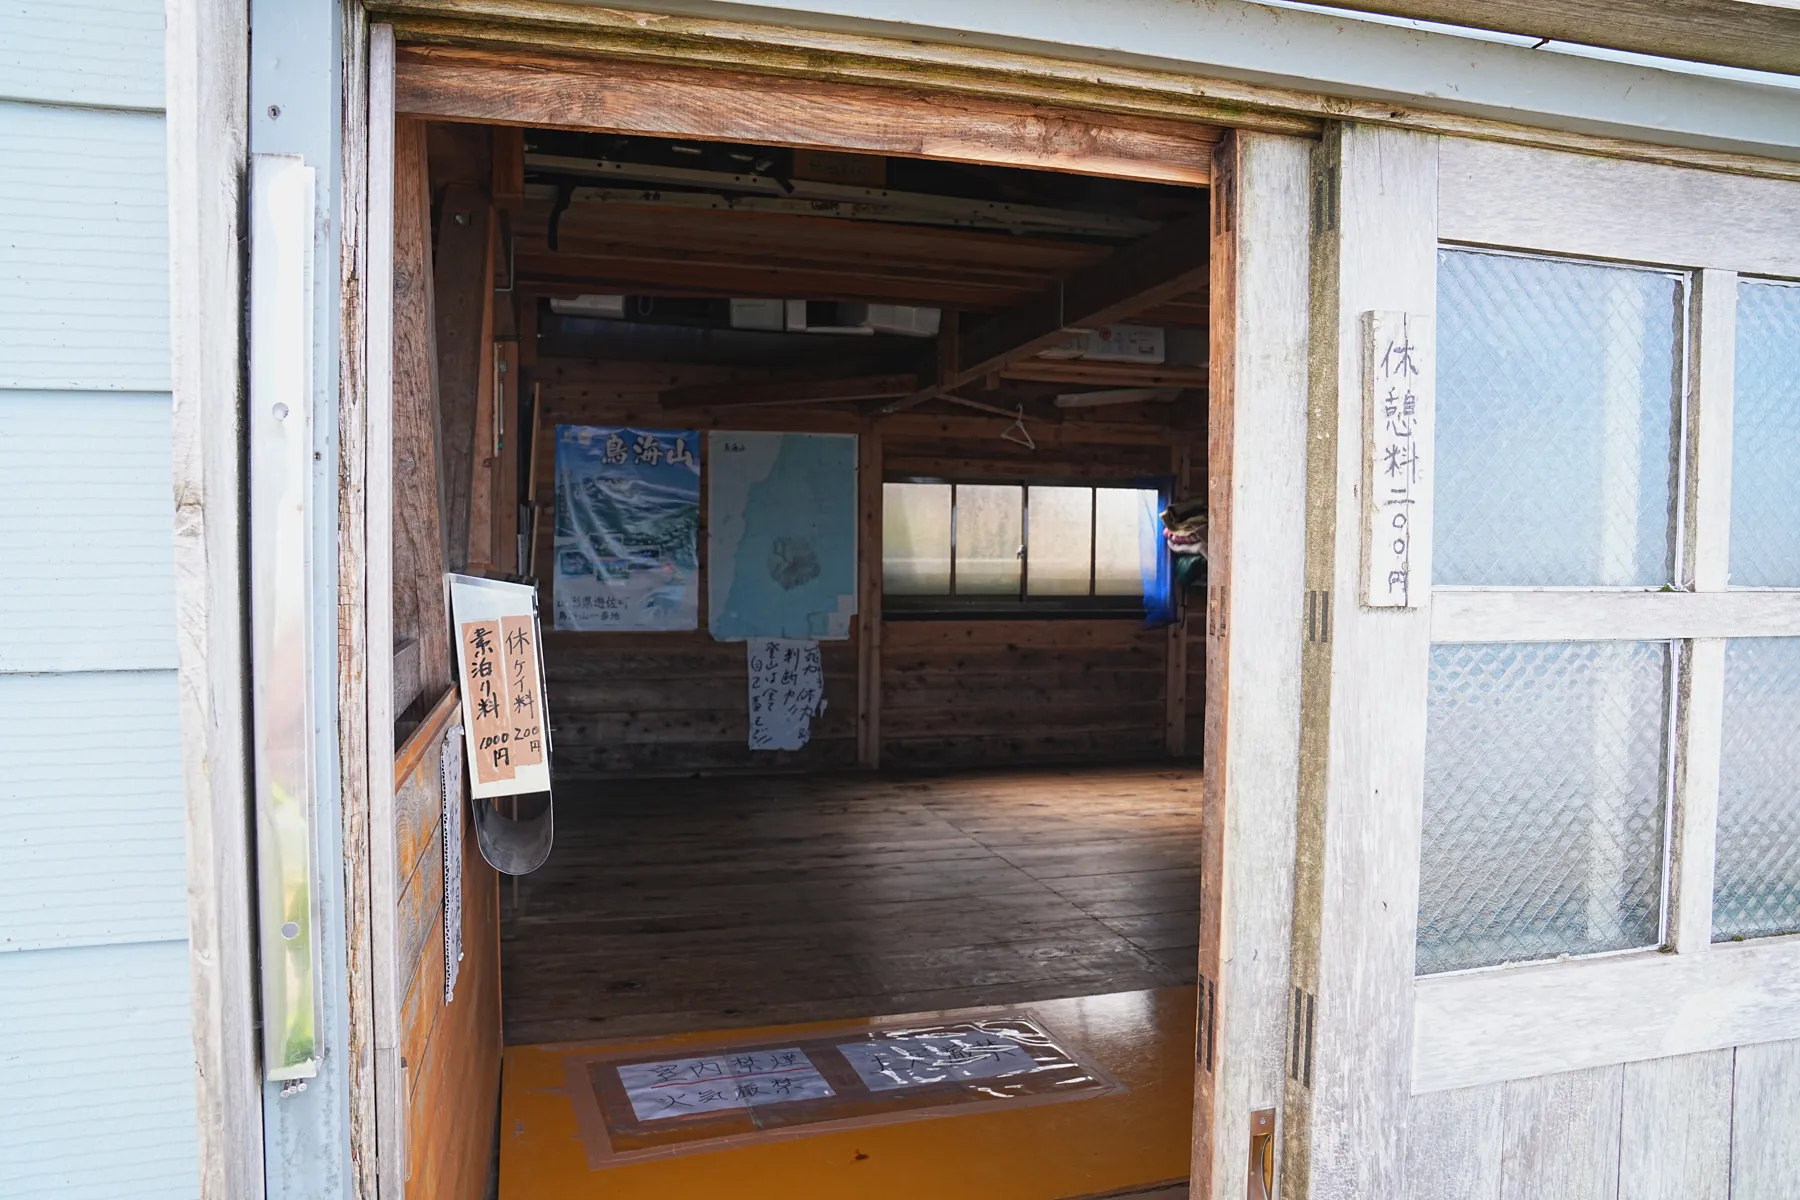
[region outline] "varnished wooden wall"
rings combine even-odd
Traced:
[[[498,873],[481,858],[471,819],[464,819],[462,890],[462,957],[453,1001],[445,1004],[444,869],[439,774],[439,748],[458,711],[452,695],[439,705],[397,754],[395,803],[401,894],[397,926],[401,987],[401,1050],[406,1090],[406,1194],[409,1200],[480,1200],[486,1193],[496,1128],[501,1048]]]
[[[1166,754],[1169,633],[1125,618],[1075,619],[886,620],[881,627],[878,724],[883,766],[908,767],[1149,759]],[[549,702],[558,779],[744,769],[833,769],[857,763],[858,647],[869,613],[858,617],[848,641],[822,643],[827,706],[802,752],[751,754],[748,749],[747,674],[742,645],[715,643],[705,629],[705,510],[702,501],[700,630],[664,633],[546,632]],[[1009,478],[1124,480],[1166,478],[1186,437],[1115,409],[1106,422],[1033,423],[1034,450],[1000,439],[1005,419],[908,414],[881,420],[882,470],[907,474]],[[872,426],[843,408],[808,411],[764,409],[664,411],[655,400],[659,387],[755,378],[753,371],[544,357],[533,365],[543,400],[536,481],[542,514],[534,559],[545,590],[539,603],[549,614],[554,492],[553,438],[557,424],[629,425],[656,428],[734,428],[867,433]],[[1195,639],[1187,655],[1189,753],[1197,753],[1203,656]]]

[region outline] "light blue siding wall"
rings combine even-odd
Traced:
[[[0,591],[0,865],[0,1195],[12,1200],[194,1197],[197,1185],[172,563],[171,437],[161,0],[14,0],[0,4],[0,544],[7,551]]]

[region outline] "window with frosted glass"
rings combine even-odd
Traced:
[[[1436,644],[1431,655],[1416,969],[1423,974],[1656,945],[1661,937],[1664,845],[1668,799],[1670,648],[1665,642]]]
[[[1724,714],[1714,879],[1713,939],[1717,941],[1800,932],[1800,638],[1733,639],[1727,645],[1724,684]]]
[[[1743,280],[1737,295],[1733,456],[1729,568],[1731,585],[1753,587],[1800,587],[1800,285]]]
[[[1160,494],[1156,489],[1068,484],[976,483],[909,480],[883,483],[883,593],[910,611],[971,611],[1000,607],[1140,612],[1147,581],[1155,581],[1166,553],[1159,518]]]
[[[1659,586],[1673,581],[1686,281],[1665,272],[1469,250],[1442,249],[1438,261],[1438,352],[1434,564],[1436,584],[1496,586]]]

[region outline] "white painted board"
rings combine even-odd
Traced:
[[[1431,318],[1392,310],[1364,312],[1363,603],[1370,608],[1414,608],[1430,582],[1414,574],[1415,513],[1431,491],[1429,454],[1434,372]]]
[[[472,798],[483,798],[550,791],[550,735],[542,688],[544,673],[535,587],[452,573],[448,576],[454,640],[457,650],[462,712]]]

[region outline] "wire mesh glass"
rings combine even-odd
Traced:
[[[1683,278],[1660,272],[1445,248],[1438,259],[1438,346],[1434,582],[1453,585],[1654,586],[1672,582],[1684,311]]]
[[[1744,280],[1738,288],[1737,313],[1731,527],[1729,566],[1731,584],[1739,587],[1800,587],[1800,286]]]
[[[1723,733],[1714,882],[1713,941],[1800,932],[1800,638],[1732,639],[1726,650]]]
[[[1661,935],[1671,656],[1667,643],[1598,643],[1441,644],[1433,647],[1430,672],[1417,960],[1420,974],[1656,945]]]
[[[943,595],[949,593],[952,540],[952,488],[949,484],[883,483],[883,591],[891,595]]]

